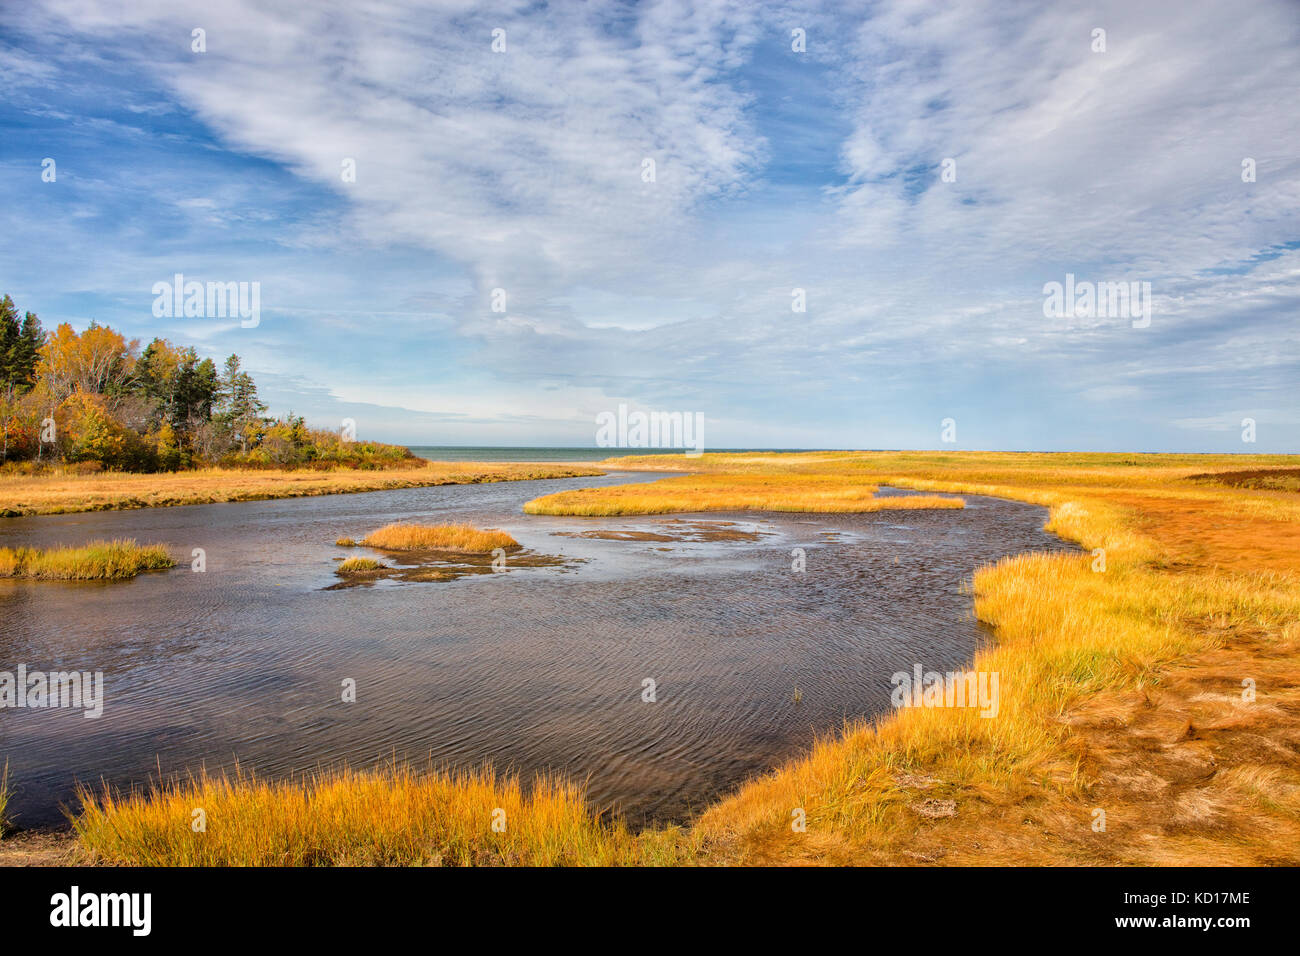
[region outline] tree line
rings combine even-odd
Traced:
[[[298,467],[303,465],[381,467],[407,459],[410,453],[398,446],[348,441],[336,432],[307,428],[301,416],[269,418],[252,377],[233,353],[219,369],[211,358],[201,358],[195,350],[156,337],[141,351],[138,342],[94,321],[80,334],[66,322],[47,333],[36,315],[28,310],[21,320],[10,296],[0,298],[0,463],[73,464],[89,470],[101,468],[134,471],[174,470],[209,465]]]

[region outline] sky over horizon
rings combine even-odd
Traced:
[[[1300,452],[1300,4],[1289,0],[1070,4],[768,3],[315,3],[0,1],[0,291],[53,326],[108,324],[143,343],[160,336],[218,359],[238,352],[274,413],[295,412],[326,428],[352,417],[359,437],[417,445],[594,445],[597,415],[619,407],[704,414],[706,448],[756,447],[1255,452]],[[199,281],[259,283],[258,326],[218,317],[155,317],[153,287],[178,273]],[[1116,314],[1045,314],[1046,283],[1150,283],[1150,322]],[[56,161],[54,182],[42,180],[44,158]]]

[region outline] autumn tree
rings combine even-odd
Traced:
[[[0,462],[7,461],[13,454],[23,458],[36,447],[36,409],[40,403],[40,396],[33,394],[38,353],[45,339],[38,317],[29,310],[20,325],[17,316],[17,310],[10,296],[6,295],[0,300]]]
[[[0,308],[0,463],[12,460],[61,461],[135,471],[186,468],[198,461],[217,463],[227,460],[295,467],[314,462],[401,462],[410,456],[404,448],[341,443],[333,433],[308,429],[301,415],[277,420],[263,417],[267,409],[237,354],[229,356],[220,372],[211,358],[201,358],[195,348],[178,346],[155,337],[141,353],[138,342],[93,321],[80,334],[66,322],[47,334],[36,315],[28,311],[22,321],[10,296],[2,296]]]
[[[127,341],[120,333],[92,321],[85,332],[78,334],[69,323],[61,323],[54,332],[49,334],[39,352],[36,374],[46,379],[56,400],[62,402],[75,391],[104,396],[106,406],[111,413],[127,395],[138,353],[138,340]]]

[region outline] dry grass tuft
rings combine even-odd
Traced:
[[[153,866],[506,865],[603,865],[654,862],[656,841],[637,841],[619,825],[601,821],[592,814],[578,789],[553,778],[540,777],[526,793],[515,778],[498,779],[489,771],[452,775],[436,772],[420,775],[404,764],[372,772],[336,771],[285,782],[269,783],[239,772],[233,777],[202,777],[127,796],[83,790],[75,827],[83,847],[98,862]],[[195,833],[192,826],[194,807],[204,810],[206,831]]]
[[[472,553],[489,553],[497,548],[514,549],[520,547],[517,541],[507,533],[497,530],[481,530],[467,524],[429,525],[394,523],[373,531],[360,542],[363,546],[392,551],[419,550],[433,550]]]
[[[114,580],[129,579],[141,572],[170,568],[175,564],[163,545],[138,545],[133,539],[108,541],[95,541],[80,547],[60,547],[45,549],[23,547],[15,548],[0,548],[0,577],[25,578],[48,580]]]
[[[354,557],[343,561],[336,567],[335,574],[339,576],[346,576],[362,574],[385,570],[386,566],[374,559],[366,557]]]
[[[335,545],[342,547],[352,547],[356,546],[356,542],[351,537],[340,537],[335,540]]]

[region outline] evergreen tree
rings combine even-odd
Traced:
[[[168,421],[177,432],[186,437],[198,425],[212,417],[213,409],[219,390],[219,384],[215,366],[209,358],[199,362],[197,352],[191,347],[182,351],[171,387],[167,409]]]
[[[241,443],[241,451],[246,452],[249,437],[260,423],[267,406],[258,399],[256,387],[251,375],[241,370],[239,357],[233,353],[226,361],[222,375],[219,380],[218,406],[220,419],[228,426]]]
[[[0,390],[9,394],[26,391],[34,384],[38,353],[45,339],[38,317],[28,311],[20,325],[17,311],[10,296],[6,295],[0,301]]]
[[[25,313],[21,329],[15,372],[25,388],[35,384],[36,370],[39,357],[39,352],[45,341],[45,333],[36,314],[29,311]]]
[[[0,388],[12,388],[20,385],[19,374],[20,359],[22,351],[22,334],[17,311],[11,298],[6,294],[0,301]]]
[[[190,407],[192,420],[200,422],[206,421],[212,417],[214,409],[220,390],[219,376],[215,365],[211,358],[205,358],[195,366]]]
[[[217,370],[210,358],[200,361],[195,348],[177,349],[166,340],[154,339],[144,350],[135,366],[133,384],[134,393],[154,406],[149,423],[152,430],[166,423],[184,442],[198,426],[212,417],[219,390]]]

